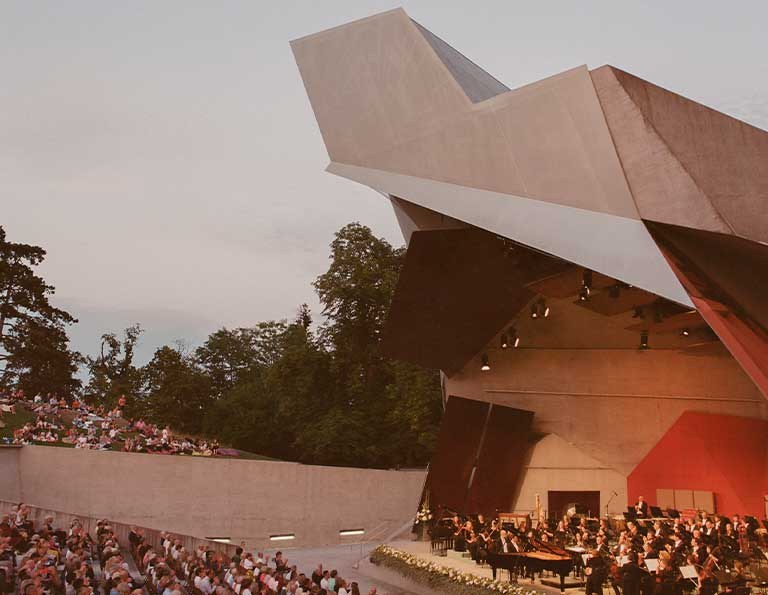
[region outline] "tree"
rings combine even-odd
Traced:
[[[67,326],[77,322],[69,313],[52,305],[49,300],[55,289],[34,272],[34,268],[43,263],[46,253],[42,247],[25,244],[7,242],[5,230],[0,226],[0,388],[21,388],[30,394],[47,393],[68,396],[78,389],[79,383],[75,376],[81,355],[68,348]]]
[[[314,284],[323,307],[326,322],[321,331],[321,336],[331,353],[332,389],[324,395],[322,411],[313,425],[305,429],[299,441],[309,451],[303,456],[316,462],[373,466],[383,466],[426,463],[435,440],[441,409],[439,373],[391,360],[382,354],[380,338],[404,259],[405,249],[392,247],[385,239],[375,237],[370,229],[354,222],[338,231],[331,245],[331,263],[327,272],[318,277]]]
[[[154,423],[170,426],[177,431],[193,433],[199,433],[204,428],[203,419],[211,403],[210,379],[197,367],[193,359],[178,349],[167,346],[163,346],[155,351],[153,358],[142,368],[144,399],[144,413],[146,418]]]
[[[239,328],[231,330],[223,328],[210,335],[204,344],[195,351],[197,361],[210,378],[212,390],[216,398],[220,398],[237,384],[255,371],[270,366],[279,356],[281,338],[286,329],[286,323],[282,321],[268,321],[249,328]]]
[[[120,396],[125,395],[127,399],[126,414],[130,416],[140,414],[143,405],[136,400],[140,395],[141,384],[142,380],[140,371],[133,363],[135,347],[143,330],[138,323],[124,329],[123,339],[119,339],[114,333],[104,333],[101,338],[100,352],[98,357],[88,357],[86,361],[90,372],[89,382],[83,393],[87,401],[110,409],[116,406]]]

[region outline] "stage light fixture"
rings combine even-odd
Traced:
[[[539,316],[543,317],[545,318],[549,316],[550,312],[550,308],[546,305],[546,301],[544,298],[540,298],[537,302]]]
[[[647,331],[642,331],[640,340],[640,344],[639,348],[642,350],[649,349],[649,335]]]
[[[531,304],[531,315],[530,313],[531,318],[536,319],[539,315],[538,310],[538,306],[535,302],[534,304]]]
[[[591,289],[593,282],[593,274],[591,270],[585,269],[583,272],[582,281],[582,285],[586,287]]]
[[[507,334],[509,338],[509,342],[513,348],[519,347],[520,342],[520,338],[517,333],[515,326],[509,328]]]
[[[503,349],[507,349],[509,346],[508,336],[506,332],[502,333],[500,341],[500,347]]]
[[[684,328],[680,330],[680,335],[686,337],[690,336],[690,331],[688,328]]]
[[[485,372],[490,371],[491,368],[489,363],[489,359],[487,355],[488,354],[483,354],[481,360],[481,371]]]
[[[580,290],[579,292],[578,301],[583,302],[589,301],[590,297],[590,288],[585,285],[583,285]]]

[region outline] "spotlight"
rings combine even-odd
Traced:
[[[509,344],[514,348],[519,347],[520,339],[518,335],[515,327],[510,327],[508,330],[507,335],[509,338]]]
[[[537,302],[538,309],[539,315],[545,318],[549,316],[550,312],[550,308],[546,305],[546,301],[544,298],[540,298]]]
[[[681,328],[680,334],[681,336],[688,337],[690,334],[690,332],[688,328],[683,328],[682,330]]]
[[[642,307],[635,307],[633,313],[632,318],[637,318],[644,319],[645,315]]]
[[[531,305],[531,315],[530,313],[531,318],[535,319],[539,317],[538,310],[538,305],[535,303]]]
[[[648,341],[649,337],[648,332],[646,331],[642,331],[641,335],[640,344],[639,348],[642,350],[648,349],[649,347]]]
[[[590,296],[590,290],[588,286],[584,285],[583,285],[580,290],[579,292],[578,301],[583,302],[585,302],[589,300]]]
[[[502,333],[500,343],[501,348],[506,350],[509,346],[508,336],[506,332]]]
[[[481,360],[481,371],[485,372],[490,370],[489,358],[488,358],[487,354],[483,354]]]
[[[582,284],[584,287],[591,288],[593,283],[593,275],[591,270],[584,269],[582,279]]]

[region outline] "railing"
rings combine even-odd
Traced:
[[[56,526],[64,529],[68,528],[73,520],[78,519],[84,528],[90,535],[95,536],[97,522],[97,518],[28,505],[30,509],[29,519],[37,526],[41,525],[47,515],[54,516]],[[208,548],[221,552],[230,557],[234,555],[237,544],[229,544],[202,538],[179,534],[172,531],[174,538],[179,539],[186,550],[193,553],[199,545],[204,545]],[[120,544],[126,547],[129,542],[128,538],[131,528],[138,525],[125,524],[108,519]],[[156,549],[161,549],[161,531],[143,527],[145,541]],[[0,514],[11,514],[14,506],[19,503],[0,500]]]

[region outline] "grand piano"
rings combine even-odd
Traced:
[[[565,593],[565,577],[573,571],[573,557],[567,551],[551,544],[539,541],[532,543],[536,549],[532,551],[511,553],[488,552],[486,559],[487,563],[491,566],[493,578],[496,578],[497,569],[506,569],[512,572],[527,574],[548,570],[560,576],[560,592]]]

